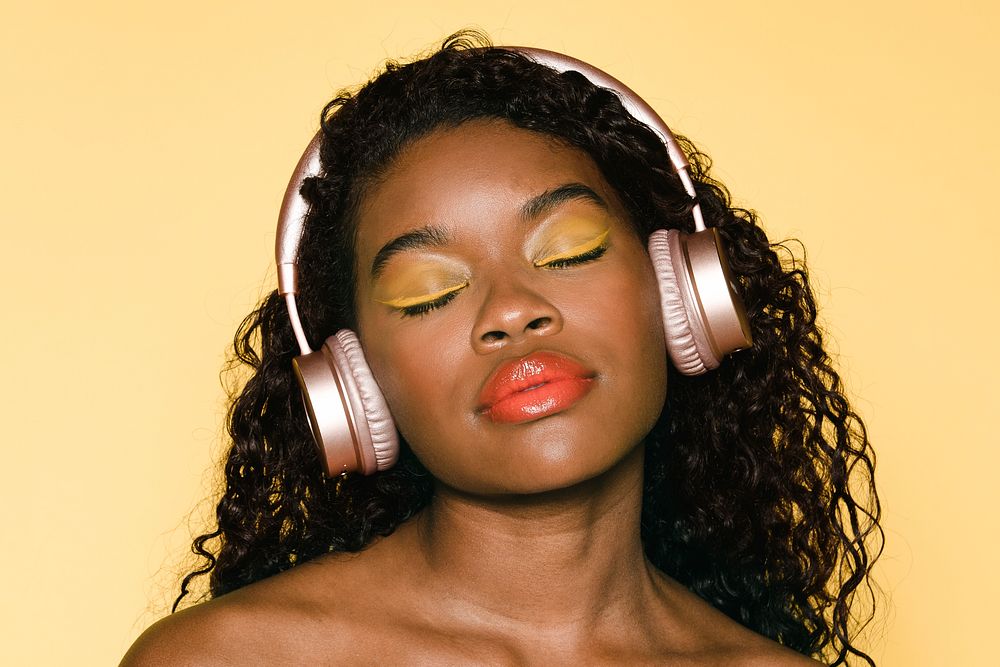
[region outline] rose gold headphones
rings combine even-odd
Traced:
[[[396,428],[383,396],[365,360],[356,333],[345,328],[328,338],[318,352],[309,348],[294,300],[297,292],[297,251],[308,206],[299,192],[305,179],[320,173],[320,132],[315,136],[300,159],[286,189],[279,217],[276,246],[279,293],[285,297],[292,328],[302,354],[292,360],[307,414],[326,474],[330,476],[357,470],[367,475],[391,467],[398,458],[398,438]],[[686,375],[697,375],[718,367],[725,355],[753,345],[745,309],[733,287],[730,272],[718,230],[706,227],[696,199],[692,211],[696,232],[688,234],[670,228],[653,231],[647,245],[658,281],[668,354],[678,371]],[[694,199],[696,195],[685,156],[669,128],[645,101],[616,79],[593,66],[563,54],[528,47],[496,47],[519,53],[561,72],[571,70],[580,72],[596,85],[615,91],[630,114],[656,132],[666,146],[671,162],[687,193]]]

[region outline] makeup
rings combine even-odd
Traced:
[[[566,378],[559,380],[545,383],[535,388],[531,388],[517,392],[502,400],[490,408],[487,413],[491,420],[497,423],[518,423],[542,418],[565,410],[589,392],[593,384],[593,379],[577,378]]]
[[[560,263],[559,262],[577,258],[590,254],[604,246],[605,240],[610,230],[606,230],[594,238],[575,246],[565,251],[553,253],[534,263],[535,266],[547,266]]]
[[[418,304],[434,301],[446,295],[468,286],[468,281],[464,283],[423,295],[410,297],[401,297],[396,299],[386,300],[376,300],[379,302],[397,308],[411,307]]]
[[[433,257],[414,262],[406,262],[390,266],[377,281],[373,296],[375,301],[397,309],[402,309],[436,301],[469,285],[469,280],[466,269],[452,259],[441,257]]]
[[[574,404],[592,389],[596,373],[576,362],[554,352],[540,351],[519,359],[509,361],[497,368],[485,384],[480,394],[479,412],[498,423],[517,423],[537,419],[563,411]]]
[[[525,244],[530,250],[530,255],[535,266],[542,266],[591,252],[605,245],[610,229],[606,221],[601,216],[572,214],[568,216],[560,216],[548,221],[532,233]]]
[[[404,262],[399,265],[387,262],[383,266],[376,281],[374,300],[399,311],[403,317],[424,314],[445,304],[470,283],[468,270],[453,258],[434,253],[430,256],[423,254],[418,262]],[[603,216],[576,213],[571,210],[565,214],[560,213],[539,225],[524,242],[525,255],[537,269],[563,269],[599,258],[607,249],[607,241],[610,230]],[[570,209],[582,204],[565,204]]]

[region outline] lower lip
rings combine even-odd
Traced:
[[[496,403],[485,412],[496,423],[516,423],[534,420],[560,412],[568,408],[589,392],[593,385],[593,378],[572,377],[549,382],[535,388],[516,392]]]

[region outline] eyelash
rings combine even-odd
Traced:
[[[460,290],[456,290],[447,294],[436,300],[408,307],[400,308],[400,314],[402,318],[424,315],[432,310],[442,307],[456,297]],[[555,260],[542,266],[548,268],[563,268],[596,260],[604,254],[608,247],[606,243],[583,254],[560,260]]]

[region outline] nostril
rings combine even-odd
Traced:
[[[534,329],[538,329],[548,325],[551,321],[551,318],[547,317],[541,317],[534,320],[529,324],[529,328]]]
[[[495,342],[503,338],[505,334],[502,332],[496,331],[492,331],[483,335],[483,341],[490,343]]]

